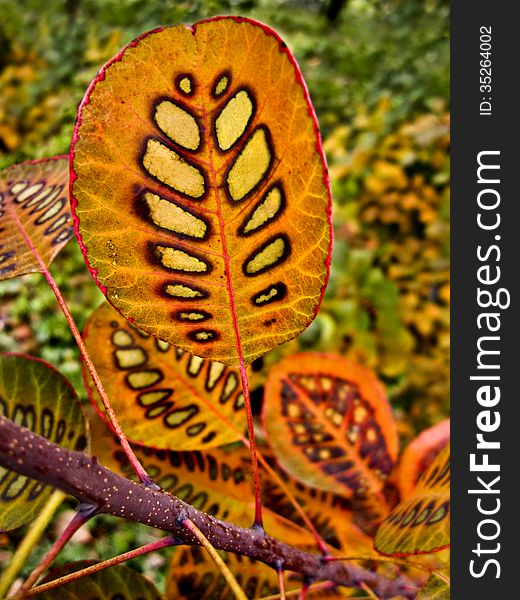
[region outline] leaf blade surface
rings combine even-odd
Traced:
[[[283,42],[270,28],[246,19],[220,18],[144,34],[104,67],[82,103],[73,144],[73,206],[80,243],[98,285],[119,311],[146,331],[194,354],[229,364],[248,363],[275,346],[296,336],[315,316],[328,278],[331,237],[329,184],[315,116],[299,69]],[[139,77],[138,94],[127,83]]]
[[[35,272],[43,272],[73,235],[72,221],[68,199],[69,163],[69,156],[57,157],[13,165],[0,173],[0,280]]]
[[[1,354],[0,359],[0,413],[7,418],[53,441],[73,450],[83,450],[87,443],[87,429],[85,417],[82,411],[75,391],[65,378],[49,364],[44,361],[23,355],[11,354]],[[19,474],[0,467],[0,530],[11,530],[32,520],[44,506],[53,490],[42,484]]]

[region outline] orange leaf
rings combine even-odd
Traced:
[[[194,356],[172,347],[133,327],[106,302],[98,308],[89,318],[83,335],[87,348],[113,407],[125,432],[132,441],[153,447],[177,450],[192,450],[213,447],[239,440],[245,423],[244,398],[240,385],[240,376],[238,370]],[[104,415],[101,402],[92,385],[87,385],[90,394],[100,414]],[[226,418],[238,429],[238,433],[225,425]]]
[[[73,203],[78,235],[92,275],[111,303],[128,319],[155,336],[199,356],[232,365],[246,364],[279,344],[295,337],[312,321],[318,309],[328,277],[331,244],[330,189],[316,120],[301,73],[288,49],[274,31],[259,23],[239,17],[219,17],[188,26],[179,26],[148,32],[133,42],[103,68],[82,101],[73,142]]]
[[[450,419],[446,419],[423,431],[407,446],[402,455],[397,472],[397,483],[403,500],[412,495],[420,476],[430,465],[438,454],[450,440]]]
[[[11,167],[0,173],[0,280],[35,272],[43,272],[71,237],[73,233],[68,200],[69,163],[68,156],[59,156],[54,158],[18,164]]]
[[[394,509],[381,524],[377,532],[374,544],[376,549],[382,554],[394,556],[402,556],[440,551],[450,544],[450,447],[449,442],[427,470],[422,475],[411,497],[397,505]]]
[[[396,425],[383,389],[372,372],[338,356],[318,353],[301,353],[282,360],[270,373],[265,387],[264,420],[269,441],[281,465],[289,472],[302,481],[318,488],[358,498],[377,497],[381,511],[385,512],[385,503],[380,493],[385,480],[392,469],[397,455],[397,440]]]

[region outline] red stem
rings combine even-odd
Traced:
[[[80,351],[82,357],[89,371],[97,389],[113,428],[127,456],[129,461],[138,475],[140,481],[145,485],[159,489],[142,466],[132,450],[125,435],[120,426],[101,382],[89,355],[80,333],[61,293],[47,265],[40,255],[30,236],[26,231],[24,226],[15,210],[10,210],[10,214],[15,222],[26,244],[38,263],[42,272],[54,293],[57,299],[59,305],[66,319]],[[9,202],[6,207],[10,208],[11,204]]]
[[[115,433],[118,438],[125,453],[128,459],[138,476],[140,481],[145,485],[158,488],[139,461],[129,444],[128,440],[119,423],[101,382],[84,342],[63,297],[52,275],[47,267],[39,260],[41,265],[44,269],[43,273],[55,295],[80,351],[82,359],[85,363],[97,389],[110,422]]]
[[[138,548],[101,562],[52,581],[41,585],[25,593],[24,597],[29,597],[40,594],[51,589],[70,583],[76,580],[137,557],[157,550],[177,544],[178,542],[174,536],[167,536]]]
[[[90,510],[79,510],[74,516],[60,535],[35,568],[21,587],[15,598],[23,598],[29,589],[34,585],[41,575],[53,561],[72,537],[96,512],[92,507]]]
[[[252,411],[251,406],[249,384],[245,365],[242,352],[240,352],[240,372],[242,387],[244,395],[245,405],[246,410],[250,452],[253,476],[253,480],[255,497],[255,513],[254,528],[263,529],[262,507],[261,500],[258,460],[256,444]]]
[[[239,366],[247,418],[247,425],[249,438],[255,497],[255,516],[253,526],[258,529],[263,529],[262,508],[260,493],[260,486],[257,454],[249,387],[240,332],[239,330],[234,289],[231,277],[230,258],[227,245],[225,226],[222,214],[219,187],[213,161],[213,148],[210,135],[208,138],[208,144],[210,156],[209,165],[215,196],[222,248],[222,252],[225,268],[226,284],[228,293],[239,362]],[[210,123],[204,103],[202,109],[204,123]]]

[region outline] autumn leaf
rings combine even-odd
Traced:
[[[157,339],[133,326],[105,302],[89,318],[83,335],[87,348],[113,407],[126,434],[132,441],[153,447],[175,450],[194,450],[220,446],[240,439],[245,420],[244,401],[238,369],[197,357]],[[104,416],[102,405],[94,387],[89,384],[88,389],[98,411]],[[84,368],[85,381],[89,381],[88,374]]]
[[[430,465],[438,454],[450,440],[450,419],[446,419],[423,431],[413,440],[406,447],[401,457],[396,476],[402,500],[411,496],[421,475]]]
[[[421,477],[412,495],[406,500],[397,505],[380,526],[375,537],[375,547],[381,554],[396,556],[402,556],[439,551],[447,547],[450,543],[450,445],[448,444],[439,454],[435,460]]]
[[[0,414],[13,421],[67,448],[75,450],[84,450],[87,444],[87,424],[76,394],[69,382],[47,362],[21,354],[1,354],[0,359]],[[32,520],[46,504],[52,492],[51,488],[31,479],[0,467],[0,530],[12,530]]]
[[[43,272],[67,242],[73,235],[72,224],[68,199],[69,156],[59,156],[53,158],[18,164],[11,167],[0,173],[0,280],[35,272]]]
[[[294,355],[285,359],[271,370],[265,386],[264,421],[269,443],[282,467],[298,479],[315,487],[355,498],[376,498],[370,508],[384,514],[387,510],[381,491],[387,477],[394,465],[397,453],[397,440],[396,425],[383,389],[372,372],[338,356],[311,352]]]
[[[295,337],[312,321],[318,309],[328,278],[331,246],[330,189],[317,123],[303,79],[295,60],[277,34],[266,26],[241,17],[221,17],[189,25],[151,31],[130,44],[102,69],[81,104],[72,146],[72,204],[80,243],[94,279],[110,301],[126,318],[155,336],[196,355],[231,365],[246,364],[279,344]]]

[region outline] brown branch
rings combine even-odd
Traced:
[[[245,529],[203,513],[164,490],[155,490],[127,479],[100,465],[97,458],[65,449],[34,433],[0,416],[0,465],[7,468],[62,490],[84,503],[97,507],[99,513],[109,514],[145,524],[171,533],[188,545],[199,545],[197,538],[183,526],[184,519],[190,519],[211,543],[215,548],[247,556],[265,563],[275,569],[281,564],[283,569],[300,573],[306,581],[329,580],[343,586],[358,587],[364,582],[383,599],[399,596],[414,599],[418,588],[404,576],[392,580],[358,566],[340,562],[327,562],[320,556],[299,550],[268,535],[261,529]]]

